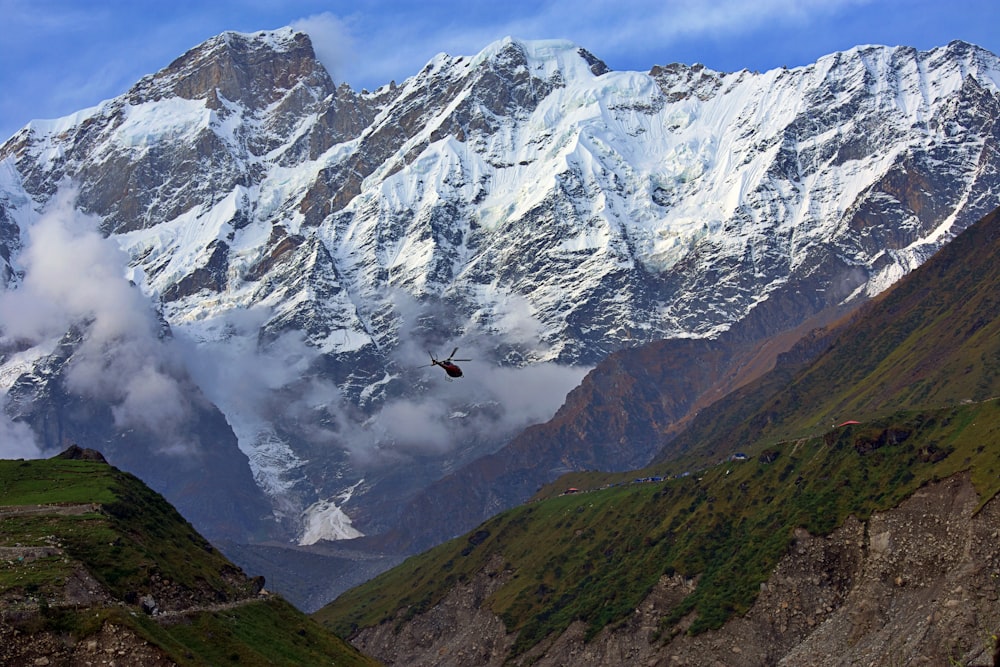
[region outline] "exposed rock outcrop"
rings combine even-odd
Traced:
[[[73,444],[55,457],[63,459],[96,461],[106,463],[108,463],[101,452],[97,450],[89,448],[83,448],[78,445]]]
[[[150,667],[172,667],[177,664],[171,660],[159,649],[130,629],[109,622],[104,624],[100,631],[79,642],[72,642],[54,632],[33,632],[20,630],[7,624],[0,624],[0,665],[33,665],[39,667],[52,667],[86,665],[110,667],[116,665],[142,665]]]

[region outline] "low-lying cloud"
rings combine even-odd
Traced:
[[[465,377],[449,381],[441,369],[427,369],[432,376],[422,383],[423,393],[412,397],[389,400],[369,422],[367,438],[363,435],[351,445],[351,451],[363,462],[377,462],[378,457],[390,457],[412,453],[445,453],[473,442],[498,444],[530,425],[547,421],[563,403],[567,393],[581,381],[586,369],[550,363],[544,363],[521,368],[499,367],[485,360],[462,363]]]
[[[589,369],[548,362],[516,367],[501,364],[500,351],[514,346],[530,354],[547,352],[540,336],[542,327],[534,318],[526,300],[513,295],[505,306],[496,308],[496,334],[483,333],[483,328],[469,321],[456,321],[454,315],[433,302],[418,302],[408,295],[399,292],[390,298],[399,319],[398,342],[391,359],[400,379],[410,387],[405,396],[388,399],[375,414],[360,421],[349,411],[338,414],[336,435],[360,466],[387,464],[412,455],[445,455],[474,443],[498,445],[527,426],[548,420],[563,403],[568,392],[577,385]],[[430,365],[431,358],[444,359],[457,347],[456,356],[465,376],[451,380],[441,368]],[[441,328],[465,332],[445,341],[440,337]]]
[[[358,467],[390,464],[412,456],[440,456],[472,444],[495,443],[525,427],[549,419],[588,369],[543,362],[518,368],[502,365],[497,351],[514,347],[542,353],[541,329],[526,301],[514,296],[495,315],[496,336],[488,336],[476,323],[459,321],[449,312],[399,293],[392,299],[400,324],[391,364],[406,396],[389,398],[373,411],[361,411],[322,370],[321,352],[307,344],[302,332],[290,331],[262,346],[258,332],[274,314],[269,308],[233,310],[221,316],[227,335],[214,342],[196,341],[179,330],[174,338],[165,335],[151,300],[127,280],[129,258],[115,242],[100,235],[97,219],[75,209],[73,191],[62,192],[25,235],[26,245],[17,260],[24,277],[17,288],[0,293],[0,332],[5,340],[33,346],[59,338],[76,327],[83,336],[64,374],[69,391],[109,403],[117,429],[145,428],[183,453],[188,446],[178,434],[193,412],[189,378],[226,414],[232,425],[243,424],[242,439],[282,432],[310,445],[346,450]],[[25,425],[7,421],[1,426],[13,452],[33,457],[39,451]],[[466,377],[451,382],[440,368],[429,366],[428,350],[442,359],[457,345]],[[469,332],[441,341],[440,330]]]
[[[75,209],[75,190],[65,187],[52,201],[42,216],[26,230],[24,249],[16,260],[24,276],[17,288],[0,292],[0,331],[5,339],[23,345],[37,345],[63,336],[75,328],[82,336],[65,372],[66,388],[73,393],[109,402],[118,429],[140,428],[167,434],[190,413],[191,404],[182,384],[184,367],[164,335],[151,301],[125,279],[129,258],[113,241],[102,236],[98,230],[99,219]]]
[[[7,398],[5,394],[0,393],[0,459],[18,459],[23,458],[30,459],[43,457],[43,453],[38,443],[34,433],[27,424],[13,420],[7,414],[6,408]]]
[[[258,344],[258,331],[271,314],[268,308],[234,311],[223,316],[228,338],[210,342],[186,339],[184,345],[190,373],[205,395],[244,429],[243,437],[253,438],[254,434],[283,432],[316,447],[346,451],[357,468],[395,464],[414,456],[441,456],[472,443],[497,442],[523,428],[550,418],[588,369],[545,362],[521,368],[501,366],[496,358],[495,342],[484,336],[466,337],[441,345],[442,350],[431,350],[440,360],[458,345],[458,357],[473,360],[461,363],[465,377],[451,381],[439,367],[429,366],[427,340],[410,326],[413,321],[425,318],[433,308],[399,296],[395,307],[403,322],[391,363],[396,381],[404,383],[405,396],[388,398],[368,412],[357,407],[331,379],[323,376],[321,352],[307,344],[301,332],[289,331],[264,346]]]

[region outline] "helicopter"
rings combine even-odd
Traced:
[[[471,359],[453,359],[459,348],[455,347],[447,359],[442,360],[438,360],[430,353],[431,363],[421,367],[439,366],[445,371],[450,378],[458,378],[463,376],[462,369],[453,361],[471,361]]]

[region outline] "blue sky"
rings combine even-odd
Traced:
[[[157,71],[195,45],[226,30],[250,32],[292,25],[306,29],[335,80],[358,90],[404,79],[418,72],[437,52],[471,56],[496,39],[509,36],[526,39],[567,38],[592,52],[615,70],[647,70],[655,64],[700,62],[717,71],[760,70],[807,64],[826,54],[861,44],[909,45],[926,50],[960,38],[1000,54],[1000,2],[993,0],[619,0],[613,2],[584,0],[427,1],[233,0],[0,0],[0,143],[31,120],[61,117],[121,94],[143,76]]]

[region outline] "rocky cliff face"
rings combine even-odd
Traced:
[[[575,625],[558,637],[551,637],[513,664],[552,665],[726,665],[730,666],[791,665],[827,666],[853,664],[992,665],[997,632],[1000,627],[1000,587],[995,576],[1000,567],[1000,501],[995,497],[983,507],[966,474],[927,486],[896,508],[861,521],[854,518],[825,538],[798,531],[795,542],[768,580],[750,611],[719,629],[694,636],[685,634],[683,621],[673,633],[663,633],[662,621],[693,588],[693,581],[665,575],[630,620],[585,642],[583,624]],[[482,603],[504,578],[517,575],[495,562],[466,584],[456,587],[439,605],[409,620],[388,622],[360,632],[353,643],[389,665],[507,665],[513,637],[505,633],[502,622]]]

